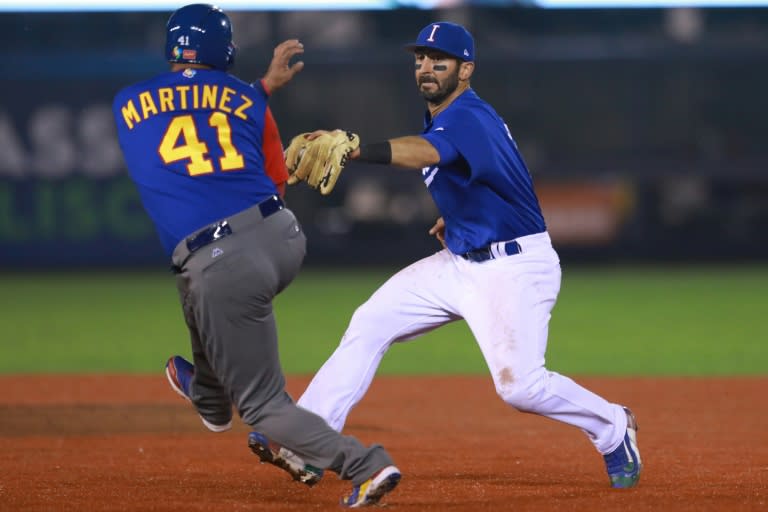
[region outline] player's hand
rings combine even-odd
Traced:
[[[290,60],[296,55],[302,54],[304,50],[303,44],[297,39],[289,39],[276,46],[273,52],[273,58],[263,79],[265,85],[270,95],[289,82],[293,76],[304,68],[304,61],[298,61],[289,65]]]
[[[444,248],[447,248],[445,242],[445,223],[443,217],[439,217],[433,227],[429,229],[429,234],[435,236]]]

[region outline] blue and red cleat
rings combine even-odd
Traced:
[[[172,389],[183,398],[191,402],[191,391],[190,393],[191,382],[194,375],[194,365],[179,355],[170,357],[165,366],[165,373],[168,381]],[[201,420],[205,427],[211,431],[216,433],[223,432],[230,430],[232,426],[232,422],[230,421],[223,425],[219,425],[209,422],[200,414]]]

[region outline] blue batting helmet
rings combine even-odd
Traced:
[[[208,4],[191,4],[178,9],[172,14],[167,23],[165,53],[167,61],[174,63],[189,63],[209,65],[217,69],[226,70],[234,63],[236,48],[232,41],[232,26],[229,17],[218,7]]]

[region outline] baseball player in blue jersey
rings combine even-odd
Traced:
[[[353,491],[341,500],[344,506],[357,507],[373,504],[397,485],[401,474],[381,445],[365,447],[356,438],[341,435],[317,415],[295,405],[285,390],[285,380],[280,366],[272,299],[294,279],[305,256],[305,237],[299,224],[282,199],[287,174],[277,127],[268,107],[269,95],[290,81],[304,64],[288,62],[304,50],[299,40],[288,40],[278,45],[265,77],[252,85],[227,73],[235,55],[230,18],[218,8],[207,4],[192,4],[175,11],[168,21],[165,54],[171,70],[121,90],[114,99],[113,109],[125,161],[172,264],[183,311],[190,334],[194,364],[179,356],[170,357],[165,372],[173,389],[192,403],[207,428],[217,433],[231,428],[232,406],[254,431],[249,436],[249,445],[262,461],[273,463],[290,472],[294,478],[310,485],[317,481],[325,467],[352,481]],[[264,441],[264,435],[302,458],[283,457]]]
[[[460,25],[439,21],[425,27],[407,48],[415,54],[415,81],[427,104],[423,133],[360,146],[348,155],[354,160],[419,169],[441,215],[430,231],[442,244],[444,249],[413,264],[393,276],[356,310],[338,348],[314,377],[298,404],[321,415],[340,432],[350,411],[364,396],[386,351],[393,343],[406,341],[460,318],[467,322],[483,354],[499,396],[512,407],[570,424],[584,431],[604,459],[612,488],[627,488],[637,484],[642,466],[637,444],[637,422],[628,408],[609,402],[566,377],[544,367],[549,322],[562,280],[559,259],[551,243],[530,175],[504,120],[469,87],[476,57],[472,35]]]

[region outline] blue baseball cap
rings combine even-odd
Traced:
[[[411,51],[421,48],[437,50],[455,57],[463,61],[473,61],[475,56],[474,41],[472,36],[463,26],[449,22],[435,22],[428,25],[421,30],[416,41],[405,46],[406,49]]]

